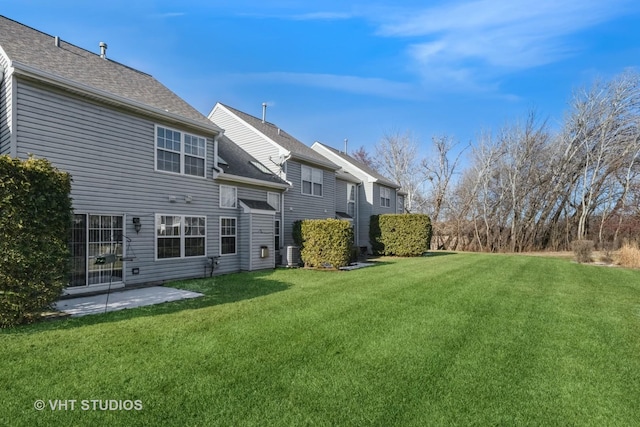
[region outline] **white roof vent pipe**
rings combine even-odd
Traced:
[[[60,47],[60,38],[59,36],[55,36],[54,39],[54,43],[56,47]]]
[[[262,123],[265,123],[266,121],[266,116],[267,104],[268,103],[264,102],[262,104]]]
[[[100,42],[99,44],[100,52],[100,56],[102,59],[106,59],[106,55],[107,45],[105,42]]]

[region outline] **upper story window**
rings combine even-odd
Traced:
[[[237,188],[232,186],[220,185],[220,208],[237,208]]]
[[[351,216],[351,217],[355,217],[355,207],[356,195],[355,197],[356,186],[353,184],[348,183],[347,186],[347,214]]]
[[[206,139],[202,137],[185,133],[156,125],[156,170],[201,177],[205,177],[206,151]]]
[[[321,197],[323,194],[323,171],[320,169],[314,168],[307,166],[303,165],[301,166],[302,184],[302,194],[317,196]]]
[[[380,206],[383,207],[390,207],[391,194],[391,190],[388,188],[384,187],[380,187]]]
[[[281,197],[280,193],[268,192],[267,195],[267,200],[268,204],[276,210],[276,212],[280,212],[281,208]]]

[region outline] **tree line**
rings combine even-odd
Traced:
[[[602,248],[615,248],[625,239],[637,239],[640,234],[640,76],[636,71],[628,70],[608,81],[598,80],[591,87],[575,90],[559,127],[554,130],[535,111],[496,130],[482,132],[473,143],[464,146],[447,134],[431,138],[430,155],[419,158],[419,141],[409,132],[391,132],[384,135],[375,148],[375,156],[371,157],[363,147],[351,154],[399,183],[407,194],[406,201],[408,211],[430,214],[433,226],[433,245],[440,249],[498,252],[569,249],[574,240],[592,239]]]

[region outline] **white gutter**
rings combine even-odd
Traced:
[[[180,123],[189,125],[202,131],[218,133],[223,130],[211,122],[210,126],[204,123],[204,116],[202,122],[189,118],[127,98],[68,79],[12,60],[11,66],[16,74],[26,77],[34,78],[69,90],[91,95],[108,101],[114,104],[132,109],[139,112]]]
[[[214,179],[232,182],[236,182],[255,185],[265,187],[279,189],[287,189],[291,186],[289,184],[281,183],[274,183],[254,178],[250,178],[221,172],[222,173],[214,173]]]

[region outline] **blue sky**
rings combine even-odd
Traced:
[[[241,0],[225,1],[132,1],[0,0],[0,14],[97,53],[100,40],[108,43],[107,57],[153,75],[206,116],[217,100],[259,117],[263,101],[268,103],[268,119],[309,145],[317,140],[340,148],[348,137],[350,150],[364,145],[370,151],[385,132],[409,131],[426,146],[432,135],[449,134],[464,143],[475,140],[481,131],[500,128],[505,122],[523,118],[532,107],[555,128],[560,123],[574,88],[590,85],[596,77],[607,79],[630,67],[640,67],[640,3],[634,0],[540,0],[414,1],[410,0],[353,2],[345,1]]]

